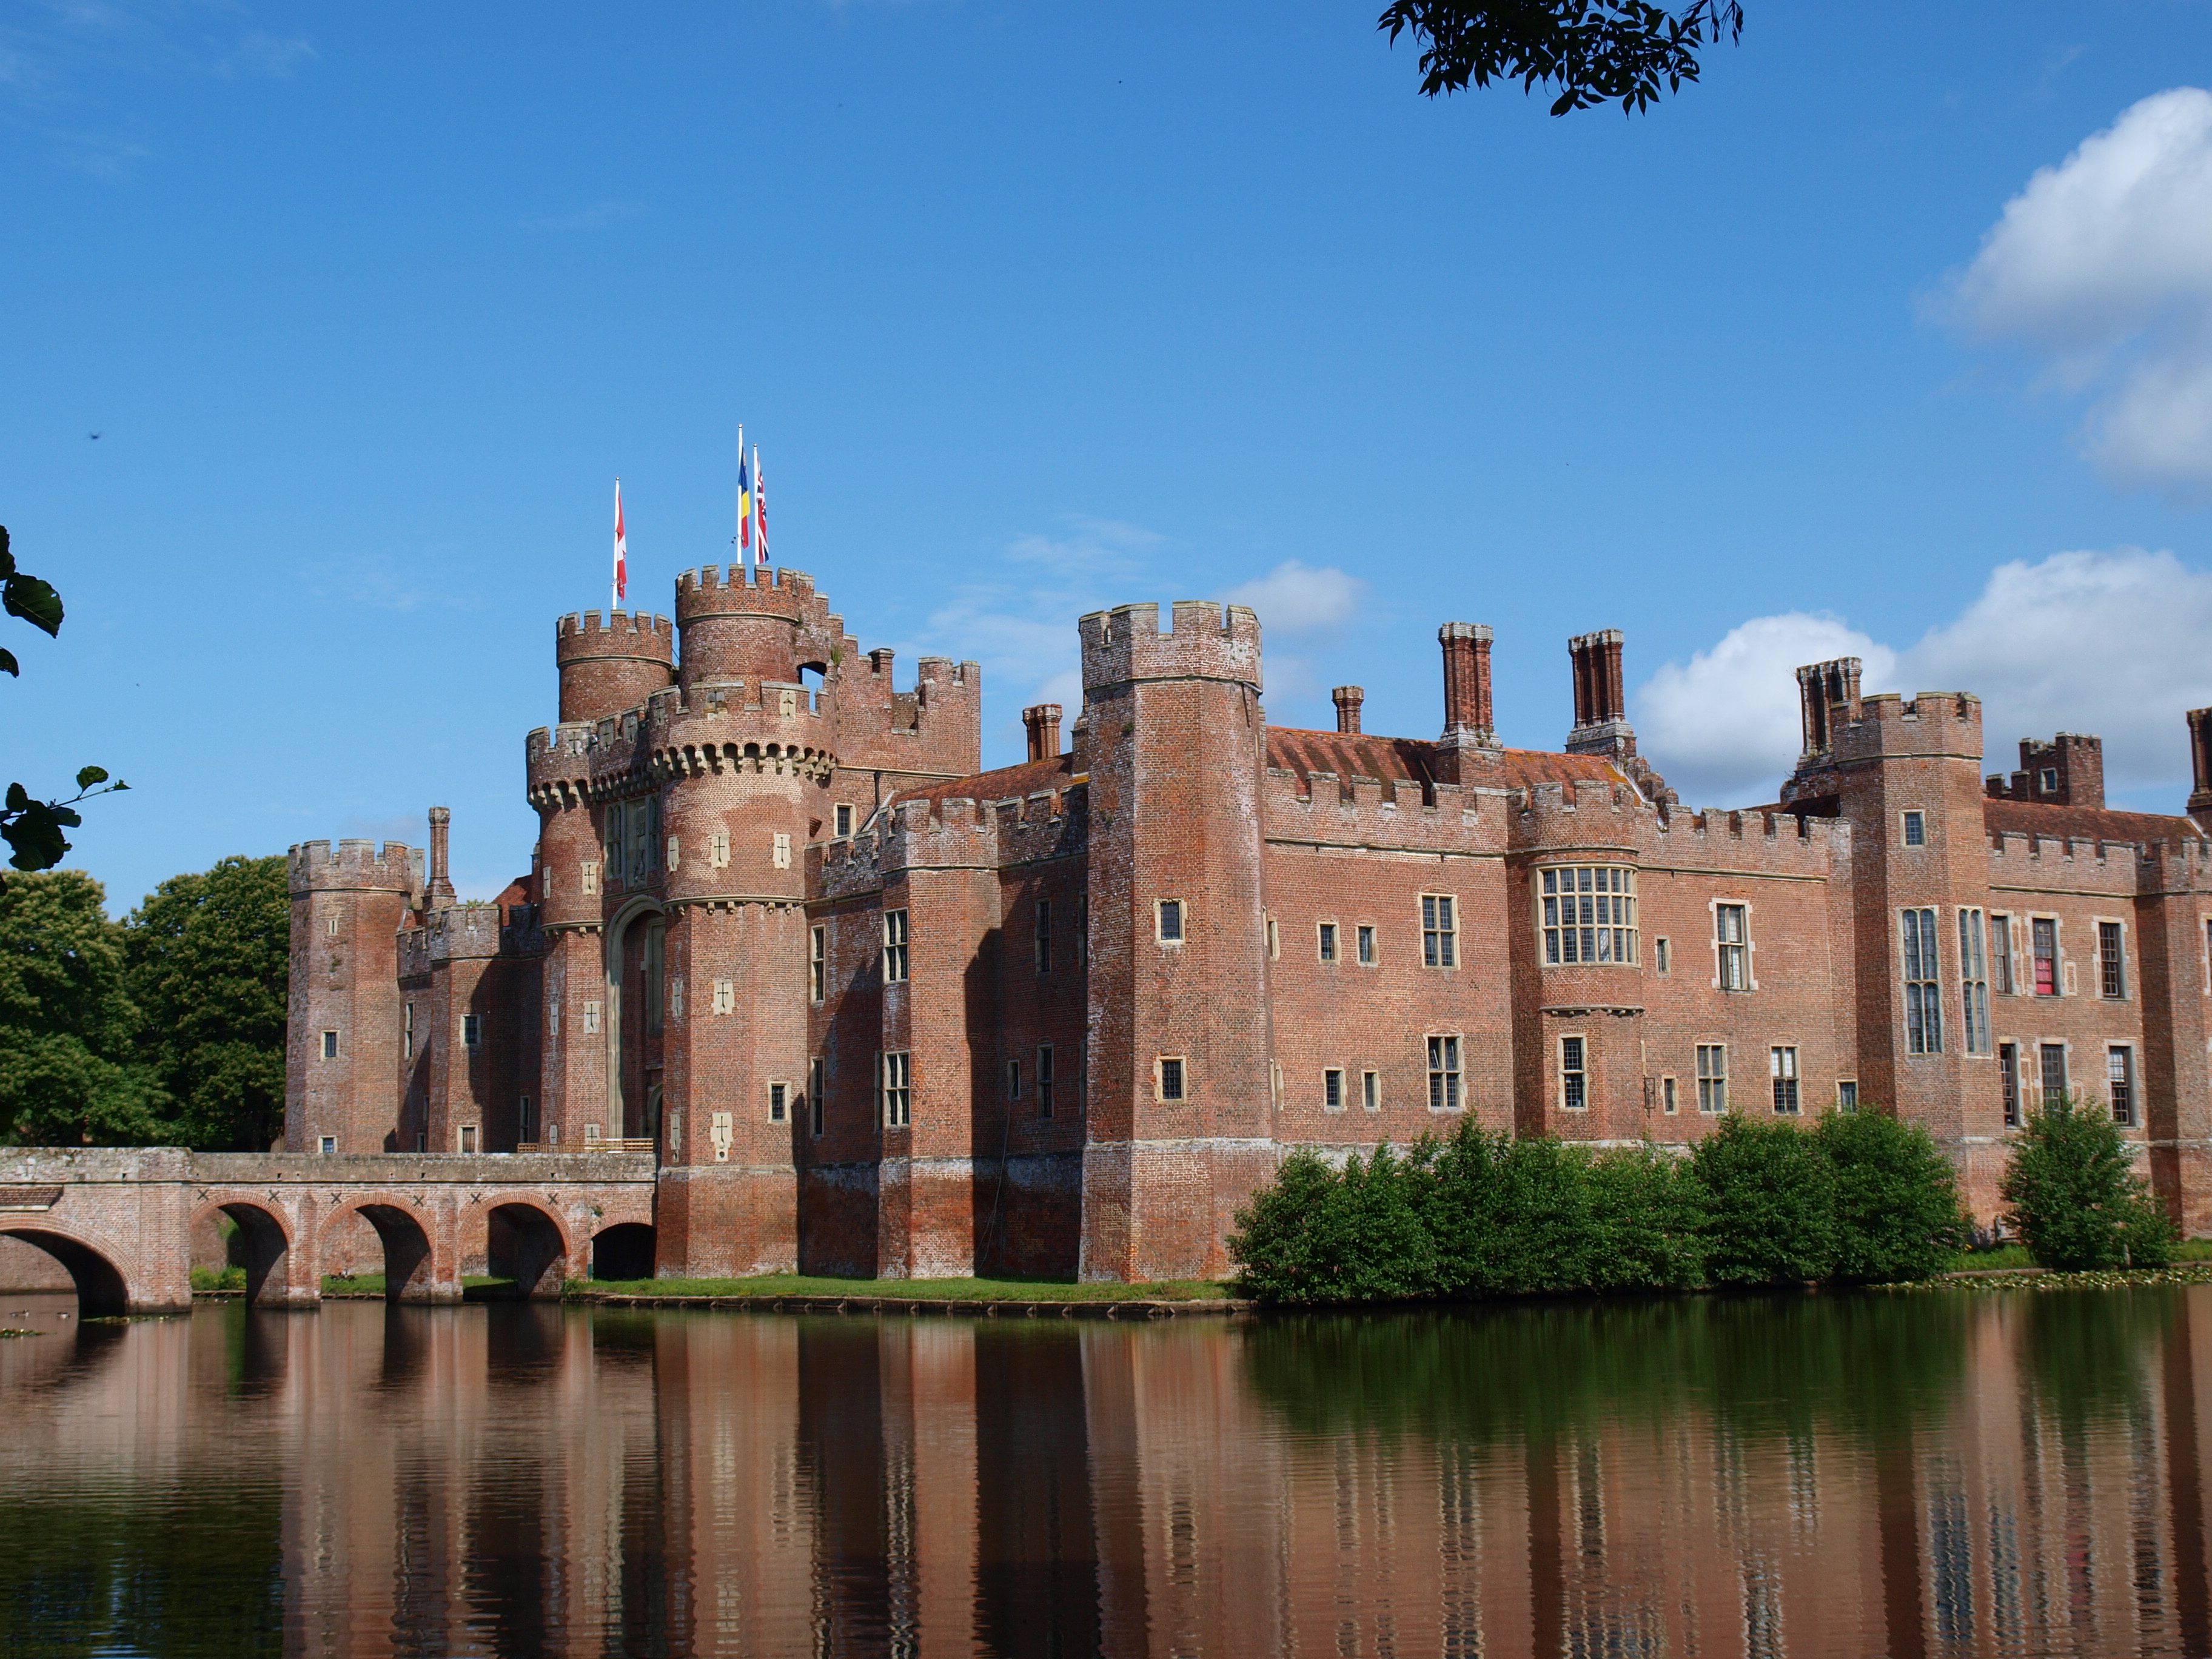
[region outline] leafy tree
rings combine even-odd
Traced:
[[[1422,93],[1430,97],[1519,78],[1527,92],[1540,82],[1559,88],[1550,110],[1553,116],[1618,100],[1626,112],[1640,112],[1659,99],[1662,81],[1670,93],[1700,76],[1699,54],[1706,46],[1739,39],[1744,24],[1741,0],[1693,0],[1678,13],[1646,0],[1392,0],[1377,21],[1393,42],[1408,31],[1421,46]]]
[[[289,910],[285,859],[228,857],[204,873],[177,875],[164,881],[123,923],[130,994],[144,1019],[141,1052],[173,1103],[163,1137],[204,1150],[264,1150],[283,1133]]]
[[[1688,1287],[1703,1283],[1705,1271],[1704,1234],[1706,1219],[1705,1193],[1688,1161],[1650,1146],[1610,1149],[1592,1160],[1586,1176],[1590,1220],[1589,1283],[1598,1290],[1621,1290]]]
[[[53,868],[70,848],[64,830],[82,823],[74,805],[93,796],[128,789],[124,781],[109,781],[109,773],[98,766],[86,766],[76,775],[77,794],[64,799],[46,802],[34,799],[21,782],[10,782],[0,809],[0,835],[11,847],[10,865],[20,870],[36,871]],[[0,526],[0,607],[57,638],[64,618],[63,601],[52,585],[16,568],[6,526]],[[0,671],[20,678],[20,665],[11,651],[0,647]]]
[[[1240,1264],[1240,1283],[1248,1294],[1282,1303],[1393,1300],[1431,1294],[1435,1289],[1433,1250],[1409,1196],[1408,1165],[1385,1144],[1368,1161],[1353,1155],[1340,1174],[1311,1152],[1301,1148],[1284,1162],[1276,1183],[1261,1192],[1236,1217],[1239,1231],[1226,1241],[1231,1255]]]
[[[76,871],[21,876],[0,888],[0,1132],[20,1145],[140,1144],[155,1138],[158,1089],[132,1052],[137,1018],[126,993],[122,930],[105,916],[100,884]]]
[[[1833,1271],[1839,1254],[1832,1171],[1820,1141],[1788,1122],[1759,1121],[1731,1115],[1723,1121],[1719,1131],[1699,1140],[1690,1160],[1707,1203],[1708,1278],[1717,1285],[1753,1285],[1800,1283],[1824,1279]]]
[[[1830,1112],[1823,1117],[1814,1133],[1833,1170],[1837,1234],[1836,1278],[1863,1282],[1895,1282],[1927,1278],[1941,1271],[1971,1237],[1972,1224],[1959,1202],[1955,1172],[1923,1127],[1863,1107],[1854,1113]]]
[[[2024,1126],[1999,1191],[2012,1210],[2007,1218],[2039,1265],[2062,1270],[2164,1265],[2172,1258],[2175,1239],[2172,1224],[2143,1179],[2132,1172],[2124,1138],[2100,1103],[2070,1095],[2030,1118]]]

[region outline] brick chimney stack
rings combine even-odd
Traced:
[[[1358,686],[1340,686],[1332,690],[1332,698],[1337,711],[1337,730],[1340,733],[1358,734],[1361,732],[1361,711],[1364,700],[1364,689]]]
[[[1486,625],[1449,622],[1440,628],[1438,636],[1443,653],[1445,709],[1444,740],[1483,748],[1497,747],[1492,719],[1492,630]]]
[[[1022,716],[1027,735],[1027,758],[1031,761],[1057,757],[1060,753],[1060,730],[1063,708],[1057,704],[1040,704],[1024,710]]]
[[[2186,717],[2189,725],[2194,786],[2188,800],[2188,811],[2194,813],[2212,809],[2212,708],[2189,711]]]
[[[1569,641],[1576,719],[1565,746],[1570,753],[1603,755],[1624,761],[1636,754],[1634,732],[1626,720],[1623,660],[1624,636],[1620,629],[1605,629],[1571,638]]]
[[[434,907],[454,902],[457,895],[449,878],[448,851],[450,811],[442,805],[429,808],[429,867],[427,895],[428,906]]]

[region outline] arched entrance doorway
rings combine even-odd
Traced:
[[[665,919],[659,904],[641,896],[623,905],[608,926],[605,945],[607,1060],[606,1092],[603,1139],[657,1139],[668,978]]]
[[[653,1226],[640,1223],[621,1223],[605,1228],[592,1237],[591,1276],[597,1280],[636,1280],[654,1276],[655,1234]]]
[[[106,1256],[88,1245],[58,1233],[28,1228],[9,1228],[2,1231],[35,1246],[57,1260],[68,1273],[77,1293],[80,1318],[116,1316],[128,1311],[128,1291],[121,1273]]]

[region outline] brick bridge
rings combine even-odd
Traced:
[[[588,1277],[597,1251],[604,1268],[622,1257],[621,1277],[651,1275],[656,1158],[650,1153],[609,1152],[480,1156],[401,1155],[204,1154],[174,1148],[0,1149],[0,1233],[26,1240],[58,1259],[76,1283],[84,1315],[183,1310],[191,1305],[190,1267],[243,1261],[251,1300],[264,1307],[314,1307],[326,1272],[381,1271],[395,1301],[459,1302],[465,1273],[512,1278],[522,1296],[556,1297],[563,1279]],[[236,1222],[239,1234],[225,1244],[220,1217]]]

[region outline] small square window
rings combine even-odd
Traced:
[[[1377,960],[1376,930],[1372,925],[1361,925],[1357,928],[1356,938],[1357,960],[1361,966],[1375,966]]]
[[[1186,1098],[1185,1058],[1164,1056],[1158,1060],[1158,1078],[1160,1099],[1164,1102],[1182,1102]]]
[[[1161,942],[1181,942],[1184,937],[1184,908],[1182,901],[1176,899],[1163,899],[1157,903],[1157,936]]]
[[[325,1060],[334,1060],[339,1057],[339,1033],[336,1030],[324,1030],[321,1034],[320,1047],[321,1057]]]
[[[1909,847],[1919,847],[1926,844],[1924,813],[1917,810],[1904,811],[1903,816],[1903,843]]]
[[[2056,768],[2046,768],[2040,770],[2039,780],[2039,792],[2046,795],[2057,793],[2059,786],[2059,774]]]
[[[1332,922],[1322,922],[1318,927],[1318,957],[1322,963],[1334,963],[1338,958],[1338,926]]]
[[[840,804],[834,808],[834,832],[836,836],[841,838],[849,837],[853,832],[853,809],[850,805]]]
[[[321,1156],[335,1156],[337,1150],[337,1141],[336,1137],[332,1135],[319,1136],[319,1148]]]

